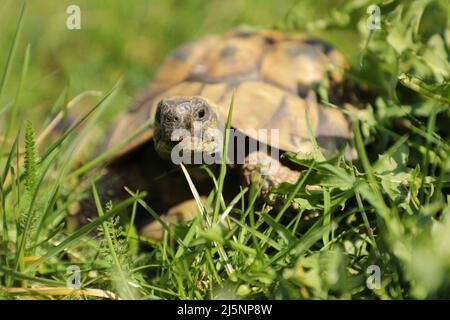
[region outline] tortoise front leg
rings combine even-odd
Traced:
[[[278,160],[271,157],[265,152],[256,151],[247,155],[245,163],[242,167],[242,174],[245,185],[255,184],[261,187],[261,200],[272,209],[278,210],[282,208],[286,201],[286,197],[272,194],[269,198],[270,188],[279,186],[279,185],[284,182],[292,184],[296,184],[302,172],[300,169],[293,169],[285,165]],[[303,212],[302,220],[308,220],[318,216],[318,211],[311,211]],[[320,186],[314,185],[306,185],[305,189],[312,191],[313,190],[320,190]],[[297,203],[293,202],[288,209],[291,211],[298,211],[299,207]],[[277,168],[277,170],[268,170],[271,166]]]
[[[264,201],[270,202],[268,198],[269,192],[272,187],[275,187],[284,182],[295,184],[300,175],[300,171],[292,169],[282,164],[279,160],[272,157],[265,152],[259,151],[254,151],[247,156],[242,167],[242,174],[245,185],[256,184],[262,187],[261,190],[261,195]]]

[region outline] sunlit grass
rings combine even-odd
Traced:
[[[382,30],[374,33],[360,62],[360,53],[368,33],[364,27],[368,3],[330,5],[321,21],[305,21],[305,5],[313,6],[310,14],[321,10],[322,1],[312,4],[309,0],[293,7],[285,17],[272,22],[282,29],[334,35],[346,32],[360,38],[361,46],[341,45],[351,64],[346,77],[370,91],[362,103],[360,114],[353,119],[354,142],[359,158],[350,162],[339,155],[329,159],[323,158],[307,121],[315,153],[309,157],[289,153],[283,156],[305,169],[295,184],[284,183],[271,191],[285,202],[279,209],[258,205],[258,186],[236,187],[234,199],[228,203],[223,200],[222,193],[228,170],[223,163],[218,176],[205,167],[215,186],[204,203],[188,171],[182,168],[199,210],[197,218],[174,227],[165,223],[145,199],[145,192],[125,188],[131,197],[117,204],[101,203],[95,183],[106,160],[152,123],[150,118],[129,136],[107,150],[88,159],[78,156],[86,140],[101,141],[111,117],[126,105],[136,86],[150,80],[147,70],[153,69],[167,51],[187,38],[197,36],[196,31],[168,38],[170,21],[160,27],[161,36],[150,50],[161,49],[149,65],[139,63],[128,70],[119,67],[109,74],[111,89],[89,71],[77,70],[73,81],[65,81],[51,90],[51,115],[37,116],[27,109],[29,101],[43,97],[30,92],[30,84],[41,66],[34,61],[36,52],[23,30],[29,30],[28,19],[36,13],[19,9],[15,17],[14,30],[0,40],[9,49],[2,62],[0,92],[0,298],[119,299],[202,299],[225,298],[320,299],[394,299],[450,297],[450,232],[449,97],[449,42],[429,22],[444,15],[448,30],[450,9],[445,2],[436,0],[412,5],[393,2],[383,7]],[[71,230],[66,222],[78,202],[85,197],[94,197],[98,215],[79,229]],[[162,224],[163,241],[148,239],[136,233],[133,224],[138,208]],[[77,265],[81,272],[81,288],[67,288],[67,267]],[[381,269],[381,286],[371,290],[367,285],[368,267],[374,265]],[[187,15],[182,24],[192,23],[199,11],[195,3],[182,8]],[[60,128],[54,136],[56,119],[65,119],[70,115],[76,115],[66,128]],[[88,14],[118,15],[114,7],[96,9]],[[85,102],[75,98],[87,90],[96,94]],[[90,87],[81,89],[77,78],[88,77]],[[107,34],[96,34],[89,26],[93,41],[104,38]],[[74,57],[63,49],[63,60],[72,61]],[[113,40],[119,48],[127,33]],[[324,106],[342,109],[340,105],[325,101]],[[122,55],[118,55],[108,63],[119,63]],[[145,16],[135,24],[146,26]],[[230,101],[229,127],[234,103]],[[270,11],[271,4],[257,9]],[[135,13],[135,7],[123,10]]]

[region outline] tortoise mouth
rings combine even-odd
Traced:
[[[185,139],[176,141],[166,140],[157,140],[155,144],[155,148],[161,158],[172,161],[175,164],[182,162],[186,164],[204,164],[203,159],[207,156],[213,156],[220,150],[220,146],[215,139],[203,139],[201,140],[191,137],[191,139]]]

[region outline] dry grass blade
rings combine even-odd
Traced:
[[[36,288],[2,288],[5,292],[13,294],[35,294],[47,296],[67,296],[71,295],[82,296],[89,296],[101,298],[112,299],[116,300],[120,298],[111,291],[98,289],[76,289],[64,287],[38,287]]]
[[[189,186],[197,204],[205,219],[209,228],[212,226],[211,220],[202,204],[199,194],[189,174],[184,165],[181,162],[180,164],[183,172],[188,182]],[[227,272],[231,279],[235,279],[235,272],[233,266],[229,262],[228,256],[225,251],[223,247],[218,243],[214,241],[214,245],[216,246],[219,253],[225,264],[225,268]]]
[[[186,168],[183,164],[184,163],[180,163],[181,168],[185,176],[191,191],[193,195],[200,212],[201,212],[207,223],[208,227],[212,227],[212,223],[208,214],[202,203],[200,196],[188,172]]]

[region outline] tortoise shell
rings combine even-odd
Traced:
[[[236,30],[222,36],[208,36],[182,46],[169,55],[160,67],[151,83],[138,97],[114,128],[107,145],[111,146],[125,138],[151,117],[154,118],[156,107],[160,99],[176,96],[202,96],[215,103],[221,116],[226,120],[233,91],[235,96],[232,126],[253,138],[255,129],[279,129],[279,150],[296,152],[313,152],[306,124],[306,113],[310,118],[310,125],[320,145],[323,149],[331,148],[336,149],[338,144],[349,140],[351,135],[348,119],[338,110],[321,106],[312,88],[318,82],[337,83],[342,82],[342,71],[345,66],[345,60],[341,53],[320,41],[303,38],[299,36],[289,36],[274,30],[252,32]],[[127,153],[152,138],[153,130],[151,126],[121,149],[116,158]],[[269,145],[271,141],[261,141]]]

